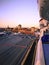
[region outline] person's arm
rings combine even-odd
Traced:
[[[47,28],[48,30],[48,26],[46,27],[45,27],[42,29],[40,29],[40,37],[41,39],[44,34],[44,30],[45,32]]]

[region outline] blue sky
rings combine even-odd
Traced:
[[[39,22],[38,22],[40,18],[38,10],[38,7],[37,0],[1,0],[0,3],[1,3],[0,6],[0,27],[7,27],[9,24],[10,27],[14,27],[18,25],[19,24],[20,24],[24,27],[30,27],[34,26],[38,27],[39,26]]]

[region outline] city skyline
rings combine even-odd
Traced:
[[[3,1],[4,0],[0,1],[1,2],[0,7],[1,11],[0,9],[0,15],[1,13],[0,18],[0,27],[7,27],[9,24],[10,27],[14,27],[18,25],[19,24],[20,24],[24,27],[32,27],[33,26],[38,27],[39,25],[39,19],[40,19],[38,7],[37,0],[5,0]]]

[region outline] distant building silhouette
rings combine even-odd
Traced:
[[[16,28],[13,28],[12,32],[16,32],[17,34],[18,30],[18,27],[14,27]]]
[[[31,33],[34,33],[35,31],[35,27],[31,27]]]
[[[5,30],[5,28],[0,28],[0,32],[6,31]]]
[[[20,23],[18,26],[18,30],[19,30],[23,27],[22,26]]]

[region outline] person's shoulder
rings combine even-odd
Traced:
[[[49,35],[44,35],[41,39],[43,43],[49,42]]]

